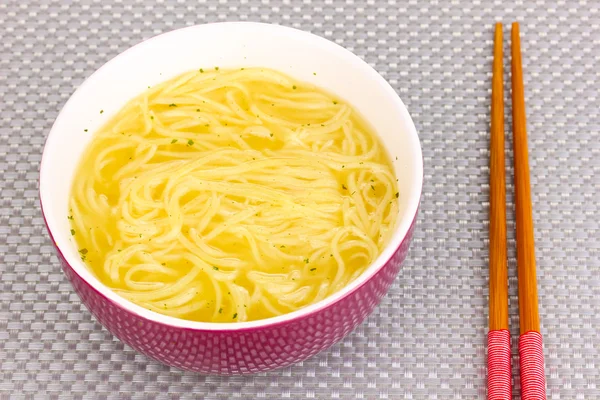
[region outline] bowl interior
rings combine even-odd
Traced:
[[[406,109],[394,91],[379,74],[353,54],[333,43],[305,32],[279,26],[253,23],[220,23],[189,27],[158,36],[133,47],[107,63],[84,82],[68,101],[59,115],[47,139],[42,160],[40,179],[40,193],[42,208],[50,233],[66,260],[82,278],[107,297],[134,312],[169,324],[206,329],[228,329],[274,322],[309,313],[347,294],[368,279],[390,258],[406,234],[417,211],[421,191],[423,171],[421,150],[414,125]],[[69,233],[68,206],[72,179],[81,154],[95,132],[129,100],[147,88],[184,72],[201,68],[207,69],[217,67],[224,68],[263,66],[278,70],[296,78],[319,86],[352,104],[375,129],[391,158],[398,179],[400,207],[396,231],[388,247],[363,275],[343,290],[316,304],[290,314],[268,320],[231,324],[193,323],[153,313],[124,300],[100,283],[84,266],[78,255],[76,246]]]

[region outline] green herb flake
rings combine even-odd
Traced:
[[[218,312],[221,313],[222,313],[223,309],[221,308],[219,308]]]
[[[72,236],[74,236],[76,232],[75,231],[74,229],[70,229],[70,232]]]
[[[187,143],[188,146],[190,146],[194,145],[194,141],[191,139],[189,139]]]
[[[154,116],[150,116],[150,119],[153,120],[154,120]]]
[[[342,183],[342,188],[343,190],[347,190],[347,187],[343,184]]]
[[[396,192],[395,195],[396,198],[400,197],[399,196],[399,192]]]
[[[104,110],[100,110],[100,114],[103,114]]]
[[[316,76],[317,75],[316,72],[313,72],[313,75]]]
[[[238,314],[236,312],[235,314],[234,312],[233,317],[232,319],[236,319]]]
[[[201,73],[205,72],[204,71],[203,68],[200,68],[199,71]]]
[[[83,255],[86,255],[88,252],[87,248],[83,248],[79,250],[79,253]]]
[[[338,103],[338,102],[334,100],[333,103],[335,105],[339,104]]]
[[[88,132],[88,129],[84,129],[84,132]]]
[[[218,270],[220,269],[218,267],[214,266],[213,265],[213,270],[219,271]]]
[[[174,103],[169,104],[169,107],[176,107],[178,106]]]
[[[172,139],[171,144],[175,144],[178,140],[179,139]]]
[[[270,133],[270,137],[273,137],[275,135],[272,133]]]
[[[218,71],[219,69],[218,65],[216,68],[215,66],[215,70]],[[237,315],[237,314],[236,313],[236,315]]]
[[[293,85],[292,89],[293,88],[295,91],[297,89],[296,85]]]
[[[68,218],[69,220],[73,220],[73,216],[69,215]]]
[[[161,263],[162,266],[166,266],[166,263]]]
[[[316,268],[311,268],[310,270],[311,272],[316,270]]]
[[[375,191],[375,187],[372,185],[369,186],[371,187],[373,191]]]
[[[305,261],[304,262],[308,264],[309,263],[309,259],[307,258],[303,260]]]
[[[280,248],[285,248],[285,245],[281,245]]]
[[[350,194],[353,196],[356,192],[357,191],[354,191]]]
[[[200,109],[196,109],[196,112],[200,112]]]

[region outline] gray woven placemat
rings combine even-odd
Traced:
[[[0,0],[0,185],[2,206],[0,212],[0,397],[29,398],[145,398],[190,397],[210,399],[249,398],[390,398],[471,399],[485,396],[485,345],[487,302],[488,130],[492,24],[497,19],[522,22],[541,312],[549,399],[600,399],[600,98],[600,2],[587,0],[572,1],[463,1],[337,0],[321,2],[314,0],[210,0],[194,3],[85,0],[75,5],[53,0],[35,1]],[[387,297],[369,319],[341,343],[303,363],[271,373],[245,377],[200,376],[165,367],[138,354],[118,341],[90,316],[62,274],[43,225],[38,206],[38,167],[45,137],[63,104],[78,85],[98,67],[130,46],[156,34],[188,25],[224,20],[247,20],[279,23],[311,31],[339,43],[367,60],[390,81],[410,109],[421,136],[425,165],[425,183],[420,221],[410,255]],[[514,337],[518,331],[513,212],[509,206],[511,324]],[[515,368],[515,393],[519,393],[518,372]],[[512,205],[512,186],[508,187],[509,200]]]

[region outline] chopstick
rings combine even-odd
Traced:
[[[520,333],[519,342],[520,375],[521,379],[521,395],[523,400],[534,399],[546,399],[545,388],[544,359],[539,319],[533,223],[526,126],[525,106],[519,26],[516,22],[512,24],[511,39],[512,104],[513,126],[514,180],[515,194],[517,261]]]
[[[512,375],[511,368],[510,334],[508,328],[508,281],[506,227],[506,206],[504,136],[503,48],[502,23],[497,23],[495,27],[494,42],[494,54],[492,74],[491,121],[490,158],[490,201],[489,252],[489,320],[488,345],[488,400],[505,399],[510,400],[512,395],[511,382]]]

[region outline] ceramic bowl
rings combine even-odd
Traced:
[[[86,306],[107,329],[132,348],[163,363],[184,369],[213,374],[242,374],[270,370],[306,359],[338,342],[370,314],[389,288],[406,256],[416,220],[423,180],[422,154],[416,129],[406,108],[392,87],[369,65],[345,49],[323,38],[291,28],[257,23],[220,23],[188,27],[151,38],[129,49],[108,62],[85,81],[70,98],[58,116],[45,145],[40,172],[40,196],[43,215],[65,273]],[[84,149],[96,131],[129,100],[147,88],[186,71],[215,66],[230,68],[261,66],[276,69],[300,80],[313,83],[349,102],[366,118],[380,137],[392,160],[398,180],[400,198],[399,217],[392,239],[382,253],[363,274],[340,291],[317,303],[288,314],[263,320],[238,323],[215,323],[193,322],[162,315],[140,307],[117,295],[95,277],[82,262],[69,232],[68,201],[74,172]]]

